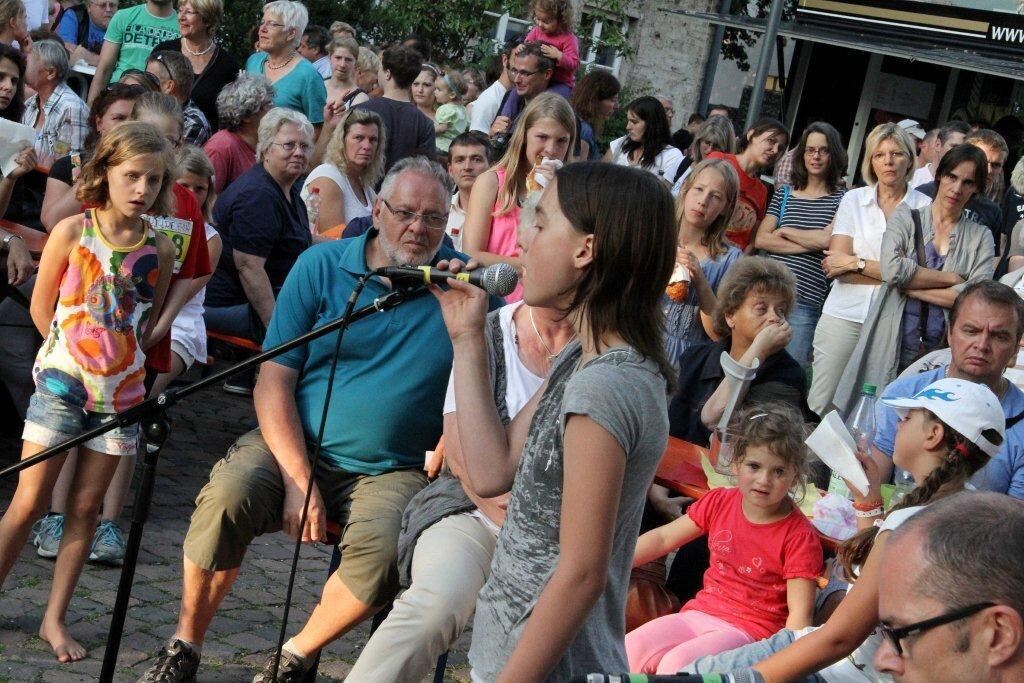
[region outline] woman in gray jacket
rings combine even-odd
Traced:
[[[834,403],[844,413],[851,410],[865,382],[882,388],[896,377],[901,370],[926,353],[945,345],[947,313],[960,290],[969,282],[992,278],[994,270],[994,245],[990,230],[966,217],[964,207],[976,192],[983,191],[987,173],[987,162],[982,150],[964,143],[947,152],[938,165],[936,176],[939,185],[930,207],[915,210],[901,204],[890,217],[883,235],[880,263],[883,283],[864,324],[860,338],[838,386]]]

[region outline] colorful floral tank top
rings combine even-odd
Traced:
[[[104,238],[94,220],[92,210],[86,210],[79,244],[70,252],[67,268],[61,279],[56,310],[49,334],[37,356],[33,372],[36,389],[92,412],[113,413],[123,411],[144,399],[145,355],[138,346],[152,306],[159,273],[156,233],[147,223],[145,235],[137,244],[127,247],[113,246]]]

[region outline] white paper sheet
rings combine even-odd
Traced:
[[[862,466],[856,456],[856,443],[837,412],[833,410],[824,417],[816,429],[808,436],[805,443],[824,463],[841,476],[863,495],[868,494],[869,482]]]
[[[0,118],[0,170],[5,178],[16,168],[15,156],[25,148],[33,146],[36,138],[36,131],[31,127]]]

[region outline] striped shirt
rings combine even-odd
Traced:
[[[836,212],[845,190],[841,188],[826,196],[814,199],[796,198],[791,187],[783,215],[782,204],[785,187],[780,186],[774,193],[766,213],[777,218],[777,227],[793,228],[807,230],[823,229],[829,226]],[[796,280],[797,286],[797,301],[802,304],[814,306],[819,311],[823,305],[828,291],[828,283],[821,265],[824,255],[820,250],[797,254],[781,254],[767,253],[769,257],[780,261],[789,267]]]

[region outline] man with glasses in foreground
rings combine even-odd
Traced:
[[[1021,560],[1020,539],[1024,539],[1024,504],[999,494],[963,492],[935,502],[893,531],[882,557],[879,590],[879,612],[884,642],[875,655],[875,668],[898,681],[936,683],[970,681],[978,683],[1024,681],[1024,564]]]
[[[399,588],[394,558],[403,512],[410,498],[428,483],[422,470],[425,452],[435,446],[442,432],[442,408],[453,355],[436,298],[424,293],[389,311],[357,322],[346,332],[337,365],[333,397],[323,434],[321,455],[314,471],[310,460],[319,431],[337,337],[333,333],[264,363],[254,395],[259,429],[241,437],[214,468],[209,482],[200,493],[184,545],[184,592],[177,628],[142,682],[193,681],[207,628],[238,574],[246,549],[256,536],[280,530],[307,543],[327,541],[327,521],[340,524],[341,565],[324,586],[320,602],[301,631],[286,643],[276,680],[300,680],[322,648],[389,603]],[[263,346],[269,348],[340,318],[360,276],[385,266],[433,264],[439,268],[462,255],[442,244],[448,214],[450,178],[439,165],[419,156],[400,161],[386,176],[372,212],[374,228],[357,238],[319,244],[299,257],[282,288]],[[372,277],[355,305],[360,308],[391,289],[388,281]],[[299,525],[309,479],[315,479],[305,524]],[[273,655],[255,681],[270,682]]]

